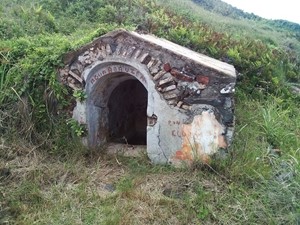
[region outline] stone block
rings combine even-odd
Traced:
[[[162,92],[166,92],[171,91],[176,89],[176,85],[172,84],[173,85],[168,86],[163,89],[162,88]]]
[[[163,66],[163,68],[166,72],[170,72],[172,68],[171,67],[169,63],[165,63]]]
[[[121,54],[123,46],[120,44],[119,44],[116,49],[114,53],[115,56],[119,56]]]
[[[145,54],[141,56],[140,61],[142,64],[146,64],[146,65],[150,62],[152,58],[149,54],[150,53],[145,53]]]
[[[190,110],[191,108],[191,106],[184,104],[182,104],[181,108],[186,110]]]
[[[231,83],[225,86],[225,87],[221,89],[220,93],[223,94],[230,94],[235,92],[235,83]]]
[[[177,107],[181,108],[180,107],[182,106],[183,102],[181,101],[180,100],[177,104]]]
[[[133,54],[135,51],[136,47],[129,47],[127,51],[126,57],[127,57],[131,58]]]
[[[160,86],[164,86],[168,84],[174,83],[174,79],[171,77],[164,79],[159,81],[158,85]]]
[[[74,90],[79,90],[82,89],[73,83],[68,83],[68,86],[72,88]]]
[[[158,60],[157,60],[156,64],[151,66],[149,69],[149,70],[151,74],[151,75],[156,74],[160,71],[160,69],[162,62]]]
[[[179,80],[190,82],[194,81],[194,77],[192,77],[183,73],[182,72],[178,70],[173,68],[170,72],[172,76],[173,76]]]
[[[174,93],[166,93],[163,95],[166,100],[175,99],[177,98],[177,95]]]
[[[197,82],[204,85],[208,85],[210,80],[208,76],[205,76],[200,75],[196,76],[196,78]]]
[[[167,102],[169,103],[168,104],[172,106],[176,106],[177,104],[177,100],[171,100]]]
[[[126,46],[123,46],[123,47],[120,53],[120,56],[125,58],[127,56],[129,49],[128,48],[130,47]]]
[[[104,49],[106,49],[106,53],[107,55],[111,55],[112,54],[112,50],[110,44],[106,44],[106,48]]]
[[[143,63],[149,55],[149,53],[145,52],[144,53],[143,52],[139,58],[140,62]]]
[[[166,74],[166,72],[162,70],[163,71],[158,72],[153,78],[156,82],[158,80]]]
[[[138,48],[137,47],[133,53],[131,58],[136,59],[139,57],[142,52],[142,49]]]
[[[82,83],[83,82],[82,78],[71,70],[69,71],[69,75],[70,75],[78,81],[78,82]]]
[[[156,64],[158,60],[154,58],[152,58],[147,65],[148,70],[149,69]]]
[[[199,89],[202,90],[206,89],[207,86],[205,84],[199,83]]]
[[[75,62],[70,66],[70,70],[75,71],[77,70],[79,72],[76,74],[81,74],[83,72],[84,68],[81,63]]]

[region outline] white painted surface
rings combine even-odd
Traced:
[[[224,74],[232,77],[236,77],[236,73],[235,68],[231,65],[226,63],[207,56],[193,51],[185,47],[176,44],[165,39],[159,38],[152,35],[146,34],[139,34],[135,32],[130,32],[132,35],[145,40],[153,44],[159,45],[163,48],[171,51],[178,55],[181,55],[195,61],[195,62],[200,64],[204,66],[215,70]]]
[[[76,106],[73,111],[73,115],[72,118],[76,120],[81,124],[85,124],[87,123],[86,116],[86,103],[84,100],[83,102],[77,101],[76,104]]]

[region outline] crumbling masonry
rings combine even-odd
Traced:
[[[155,36],[122,30],[117,30],[103,36],[76,51],[68,53],[65,58],[65,67],[60,70],[59,74],[61,82],[75,90],[83,90],[88,98],[83,102],[78,102],[73,111],[73,118],[88,128],[87,143],[89,147],[96,148],[100,145],[107,142],[123,142],[131,144],[143,144],[147,146],[147,154],[153,163],[170,163],[191,162],[197,159],[208,162],[211,156],[222,148],[226,149],[232,141],[234,126],[234,109],[233,94],[235,90],[236,74],[234,67],[226,63],[216,60]]]

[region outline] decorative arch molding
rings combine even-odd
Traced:
[[[138,80],[148,92],[147,100],[148,98],[147,112],[149,111],[146,116],[151,117],[153,109],[150,108],[154,103],[151,95],[155,90],[154,86],[149,78],[149,73],[147,69],[143,68],[142,64],[132,61],[122,59],[110,58],[103,61],[97,61],[87,69],[84,71],[83,76],[86,83],[85,90],[87,97],[85,109],[87,110],[87,119],[86,123],[90,132],[95,135],[89,135],[88,142],[90,147],[95,147],[107,141],[108,133],[108,102],[112,93],[117,87],[119,85],[125,81],[132,80]],[[100,123],[96,121],[101,121]]]
[[[149,157],[153,162],[158,163],[189,161],[198,157],[205,161],[220,148],[225,148],[229,146],[233,137],[234,121],[233,108],[234,104],[233,97],[236,76],[234,68],[230,65],[192,51],[188,49],[165,40],[149,35],[144,35],[123,30],[118,30],[109,33],[76,51],[68,53],[65,57],[65,67],[59,70],[60,81],[74,90],[82,90],[88,95],[87,100],[82,103],[78,102],[73,112],[73,118],[88,126],[88,146],[95,147],[106,141],[105,129],[106,115],[105,111],[110,94],[123,81],[136,79],[144,86],[148,93],[147,115],[148,119],[147,132],[147,150]],[[193,153],[195,144],[197,155]],[[188,144],[197,136],[197,140]],[[204,119],[211,121],[203,123]],[[207,129],[200,124],[206,124]],[[205,138],[210,132],[210,137]]]

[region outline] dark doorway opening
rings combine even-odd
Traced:
[[[147,91],[143,85],[137,80],[126,80],[119,84],[112,92],[108,102],[109,116],[109,138],[111,142],[126,143],[134,145],[146,145],[147,127],[147,103],[148,97]]]

